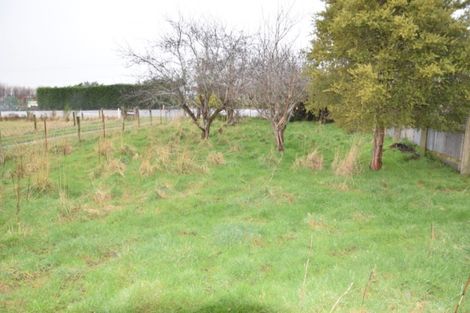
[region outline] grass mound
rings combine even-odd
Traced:
[[[354,138],[334,126],[300,122],[290,124],[286,132],[286,150],[282,155],[274,151],[272,136],[268,122],[252,119],[217,132],[222,123],[216,121],[209,141],[201,141],[199,133],[191,123],[182,120],[112,136],[104,140],[90,140],[44,155],[29,153],[30,157],[5,159],[0,171],[0,311],[5,312],[278,312],[345,312],[450,312],[458,301],[469,267],[470,178],[462,177],[440,163],[424,158],[406,162],[399,151],[385,150],[383,171],[373,172],[365,169],[370,157],[370,137],[356,134]],[[460,312],[470,311],[470,299],[464,299]],[[36,187],[38,180],[47,182],[47,188]]]

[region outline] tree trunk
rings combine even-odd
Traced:
[[[385,129],[382,127],[376,127],[374,131],[373,146],[372,161],[371,159],[370,167],[372,170],[377,171],[381,169],[382,165],[383,143],[384,143]]]
[[[283,152],[284,150],[284,133],[285,127],[280,127],[278,126],[273,124],[273,130],[275,138],[277,149],[279,152]]]
[[[210,129],[210,125],[211,124],[205,126],[205,127],[202,131],[201,135],[201,139],[206,140],[209,138]]]
[[[225,111],[227,111],[227,124],[230,125],[235,125],[237,121],[236,122],[236,117],[235,110],[233,108],[229,108]]]

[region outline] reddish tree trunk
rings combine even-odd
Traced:
[[[370,168],[375,171],[380,170],[382,166],[383,142],[384,144],[385,129],[382,127],[376,127],[374,131],[373,146],[372,159],[370,164]]]

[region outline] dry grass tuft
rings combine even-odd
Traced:
[[[149,176],[153,175],[156,169],[156,165],[152,165],[151,161],[148,159],[143,159],[139,168],[140,174],[143,176]]]
[[[239,145],[235,144],[234,144],[230,146],[229,151],[230,152],[239,152],[241,151],[241,147]]]
[[[223,153],[219,152],[212,152],[208,154],[207,161],[212,165],[221,165],[225,164],[225,161]]]
[[[96,204],[101,205],[102,205],[108,201],[109,201],[112,199],[111,195],[107,192],[101,189],[97,189],[94,194],[93,196],[93,200]]]
[[[307,224],[311,230],[319,230],[327,228],[327,226],[323,221],[321,218],[318,218],[309,213],[308,213],[306,218],[305,220]]]
[[[26,175],[32,177],[32,189],[33,189],[39,192],[46,192],[52,188],[52,183],[49,177],[50,175],[50,165],[49,160],[47,155],[41,152],[36,151],[31,153],[25,165],[25,171]]]
[[[163,146],[160,146],[155,149],[156,158],[157,158],[159,164],[165,167],[170,161],[171,159],[171,147],[167,145]]]
[[[332,164],[332,168],[336,176],[352,176],[360,171],[359,160],[359,156],[362,145],[362,143],[357,141],[352,144],[350,149],[344,158],[342,159],[338,152],[336,154]]]
[[[73,149],[73,148],[70,142],[66,139],[63,140],[52,148],[52,151],[55,153],[66,155],[70,155],[72,153]]]
[[[207,172],[207,167],[198,164],[196,160],[194,160],[188,151],[183,151],[182,153],[178,155],[176,159],[174,165],[174,171],[180,174],[188,174],[196,172],[202,173]]]
[[[109,159],[113,151],[113,146],[111,141],[109,140],[103,139],[105,140],[99,140],[98,144],[97,149],[98,154],[105,157],[107,159]]]
[[[134,158],[134,159],[138,157],[138,153],[136,148],[132,146],[126,145],[122,145],[120,148],[120,154],[123,155],[128,156]]]
[[[65,192],[61,191],[60,193],[59,191],[60,212],[60,217],[67,220],[73,217],[76,213],[80,211],[80,205],[69,199],[69,198]]]
[[[308,168],[312,170],[321,170],[323,167],[323,160],[324,162],[323,155],[322,155],[316,150],[313,151],[306,156],[298,158],[294,161],[294,166],[298,168]]]
[[[107,171],[108,171],[114,174],[119,174],[120,176],[124,176],[126,168],[126,166],[121,160],[117,159],[113,159],[108,162],[106,167]]]

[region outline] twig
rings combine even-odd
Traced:
[[[307,277],[308,270],[310,258],[308,258],[306,262],[304,267],[305,269],[304,274],[303,285],[303,289],[305,289]]]
[[[462,303],[463,299],[470,284],[470,276],[469,276],[466,283],[464,289],[463,287],[462,293],[460,299],[455,308],[454,313],[458,313],[459,308]]]
[[[367,293],[368,290],[374,276],[375,270],[375,266],[370,273],[369,278],[366,285],[364,289],[361,305],[361,307],[364,303]]]
[[[340,303],[341,299],[349,292],[353,285],[353,283],[352,281],[348,288],[336,301],[329,312],[330,313],[334,312],[334,311],[339,303]]]
[[[435,228],[433,223],[431,223],[431,240],[434,241],[435,239]]]

